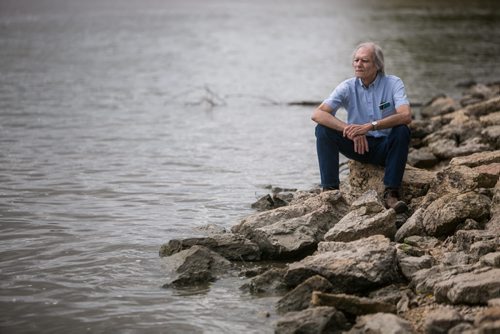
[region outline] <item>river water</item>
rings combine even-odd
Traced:
[[[500,1],[444,1],[210,0],[39,0],[0,0],[0,332],[5,333],[119,332],[124,333],[272,333],[276,296],[253,297],[238,290],[246,280],[233,275],[199,290],[164,289],[165,273],[158,255],[159,246],[170,239],[201,235],[195,230],[210,223],[227,229],[252,212],[250,204],[267,192],[266,185],[310,189],[319,183],[310,107],[290,106],[287,102],[323,100],[340,81],[351,76],[350,57],[353,47],[361,41],[376,40],[385,48],[387,71],[403,78],[411,102],[423,103],[439,92],[459,97],[461,91],[455,84],[468,80],[484,82],[499,80],[500,32]]]

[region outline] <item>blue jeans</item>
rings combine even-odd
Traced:
[[[393,128],[388,136],[379,138],[367,137],[369,147],[369,151],[363,154],[359,154],[354,151],[354,142],[342,136],[342,132],[337,131],[321,125],[317,125],[315,130],[316,136],[317,151],[319,163],[321,179],[321,186],[324,188],[338,188],[340,183],[339,176],[339,152],[348,158],[354,160],[364,163],[369,163],[385,167],[384,184],[386,188],[400,188],[406,164],[408,153],[411,135],[409,127],[405,125],[400,125]]]

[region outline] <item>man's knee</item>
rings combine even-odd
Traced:
[[[404,143],[409,143],[411,138],[411,132],[410,128],[406,125],[399,125],[394,127],[393,127],[391,131],[391,135],[398,141]]]
[[[339,132],[329,128],[320,124],[319,123],[316,127],[315,132],[316,138],[320,140],[323,139],[333,139],[338,136],[341,135]]]

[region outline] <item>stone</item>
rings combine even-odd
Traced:
[[[489,209],[491,201],[488,197],[472,192],[468,192],[460,195],[452,194],[445,195],[430,204],[423,215],[423,223],[426,233],[431,236],[438,237],[445,237],[451,235],[459,224],[463,223],[468,218],[480,221],[489,218]]]
[[[450,97],[444,95],[440,95],[435,97],[430,101],[424,105],[421,111],[421,115],[427,118],[441,115],[452,112],[460,108],[460,106],[455,100]]]
[[[410,236],[414,236],[425,235],[425,231],[423,223],[423,215],[425,211],[423,208],[418,208],[406,221],[397,231],[394,238],[398,242],[402,242],[406,238]]]
[[[437,302],[455,304],[486,305],[489,299],[500,297],[500,280],[497,278],[500,277],[500,268],[482,268],[482,270],[477,270],[473,272],[458,274],[435,285],[434,290],[434,294]]]
[[[426,268],[430,268],[432,265],[432,257],[428,255],[418,257],[410,256],[405,256],[399,257],[399,267],[404,277],[410,280],[416,272],[422,269]]]
[[[241,234],[257,244],[262,252],[262,257],[266,259],[281,260],[289,260],[310,255],[316,248],[319,241],[323,240],[324,234],[346,214],[349,206],[339,191],[329,191],[307,198],[302,202],[255,214],[248,217],[232,228],[233,233]]]
[[[481,116],[479,120],[482,126],[485,127],[496,125],[500,125],[500,111],[498,111],[489,114],[485,116]]]
[[[249,283],[244,284],[241,288],[241,290],[247,291],[253,294],[267,294],[275,294],[289,290],[288,287],[285,283],[283,278],[288,268],[271,268],[263,273],[256,276],[251,279]]]
[[[290,312],[276,322],[275,327],[275,334],[288,334],[299,333],[303,334],[332,333],[339,333],[348,328],[348,324],[347,320],[343,314],[332,307],[315,307],[296,312]]]
[[[383,313],[396,313],[396,307],[395,305],[368,298],[345,294],[335,294],[316,291],[312,293],[311,305],[315,307],[320,306],[332,306],[346,314],[355,315],[362,315],[382,312]]]
[[[497,267],[495,268],[500,268],[500,252],[494,252],[484,255],[481,259],[481,263],[486,266]]]
[[[167,243],[161,246],[159,253],[160,257],[169,256],[178,252],[189,248],[196,245],[204,246],[217,253],[229,260],[234,261],[256,261],[260,260],[261,252],[258,245],[242,236],[229,233],[222,234],[215,234],[210,237],[192,238],[182,239],[184,240],[175,239],[171,240]]]
[[[327,292],[332,290],[332,284],[327,280],[321,276],[317,275],[309,278],[289,292],[278,301],[276,308],[280,313],[284,313],[292,311],[299,311],[307,308],[310,306],[312,295],[314,291],[318,291]]]
[[[476,167],[489,164],[496,163],[500,163],[500,150],[492,151],[482,152],[460,157],[453,158],[450,162],[450,166],[454,166],[461,165],[469,167]]]
[[[430,268],[417,271],[413,276],[409,286],[415,293],[424,295],[433,293],[435,285],[443,281],[450,279],[455,276],[462,273],[466,273],[474,269],[469,266],[451,266],[437,265]]]
[[[464,193],[477,190],[479,188],[491,188],[495,186],[498,176],[492,176],[489,172],[485,173],[477,169],[462,165],[451,165],[438,172],[430,185],[429,193],[433,193],[441,196],[449,194],[455,194]]]
[[[485,141],[494,149],[500,149],[500,125],[492,125],[494,126],[489,126],[484,129],[481,133],[483,137],[484,141]]]
[[[396,315],[389,313],[378,313],[374,314],[366,315],[358,317],[355,325],[346,333],[349,334],[364,334],[368,333],[373,334],[405,334],[416,333],[412,326],[408,321],[401,318]]]
[[[424,323],[424,334],[446,334],[452,328],[463,321],[462,316],[455,310],[448,308],[441,307],[430,312],[427,316]]]
[[[434,155],[429,147],[421,147],[423,148],[410,150],[408,157],[408,164],[414,167],[428,169],[433,167],[439,163],[439,159]]]
[[[396,214],[393,209],[385,210],[375,214],[370,214],[366,208],[360,208],[350,212],[345,216],[332,228],[325,234],[324,239],[327,241],[341,241],[345,242],[352,241],[368,237],[374,235],[383,235],[391,239],[393,239],[396,232]]]
[[[479,329],[480,333],[500,333],[500,307],[492,307],[482,311],[477,314],[474,320],[474,325]]]
[[[380,235],[349,242],[323,242],[319,243],[317,252],[313,255],[309,256],[298,262],[291,263],[285,277],[286,283],[290,286],[295,286],[311,276],[320,275],[329,280],[333,286],[332,293],[353,293],[370,291],[400,279],[397,272],[396,249],[389,239]]]
[[[486,115],[492,112],[495,112],[500,110],[500,97],[495,97],[483,102],[482,102],[472,105],[466,107],[465,109],[467,114],[471,116],[474,116],[478,118],[482,116]]]
[[[162,263],[166,270],[167,274],[167,282],[164,287],[172,286],[177,287],[205,284],[213,281],[228,271],[231,267],[231,263],[223,257],[207,248],[202,246],[194,246],[186,250],[183,250],[170,256],[162,258]]]

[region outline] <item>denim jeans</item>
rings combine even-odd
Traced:
[[[359,154],[354,151],[354,142],[342,136],[342,132],[337,131],[321,125],[317,125],[315,130],[316,136],[317,152],[319,163],[322,188],[338,188],[340,183],[339,176],[339,152],[348,158],[354,160],[364,163],[369,163],[385,167],[384,182],[385,187],[390,188],[399,188],[401,185],[408,155],[410,139],[411,139],[410,130],[407,125],[400,125],[393,128],[388,136],[377,138],[367,136],[369,151],[363,154]]]

